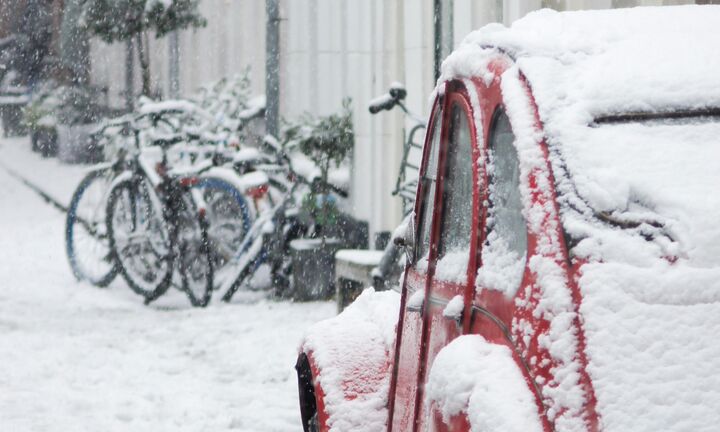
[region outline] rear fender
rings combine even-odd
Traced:
[[[296,367],[298,374],[300,406],[305,429],[316,412],[320,431],[338,431],[385,430],[388,412],[387,407],[392,357],[399,306],[400,295],[393,291],[377,292],[368,287],[357,300],[336,317],[317,323],[308,330],[300,348],[300,353]]]

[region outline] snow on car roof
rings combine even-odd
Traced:
[[[441,82],[451,78],[475,76],[487,79],[489,61],[501,51],[511,56],[528,81],[537,104],[547,140],[555,157],[554,165],[561,192],[576,192],[592,212],[662,224],[664,228],[652,235],[672,240],[651,254],[686,258],[701,266],[715,266],[720,256],[720,227],[711,215],[720,212],[720,196],[714,192],[720,181],[720,140],[717,123],[720,105],[720,35],[716,28],[720,18],[720,6],[688,6],[622,9],[599,11],[560,12],[544,10],[529,14],[508,28],[498,24],[491,24],[467,36],[458,49],[444,62]],[[679,112],[690,113],[685,119],[613,123],[614,116],[638,113],[662,115]],[[708,114],[707,108],[716,109],[714,118],[692,117],[693,112]],[[594,258],[609,259],[614,252],[605,248],[603,255],[593,250]],[[568,230],[576,228],[565,211],[563,216]],[[581,238],[590,236],[585,226],[576,233]]]
[[[713,6],[691,6],[652,7],[595,11],[558,12],[543,10],[531,13],[508,28],[498,24],[491,24],[468,35],[444,67],[457,70],[460,63],[469,66],[466,61],[456,61],[470,50],[477,52],[477,47],[499,47],[516,59],[520,67],[541,94],[536,94],[548,108],[573,103],[581,105],[584,112],[594,115],[617,112],[664,110],[670,107],[720,106],[720,77],[708,71],[717,71],[720,66],[720,51],[716,49],[720,40],[716,25],[720,19],[720,8]]]
[[[573,255],[587,259],[578,282],[582,295],[581,311],[589,368],[603,431],[648,430],[715,430],[720,422],[720,345],[713,336],[720,331],[720,210],[720,117],[715,110],[720,107],[720,31],[720,6],[683,6],[574,12],[537,11],[514,23],[510,28],[493,23],[469,35],[443,65],[440,82],[455,78],[476,77],[489,84],[493,77],[488,65],[504,53],[514,61],[502,78],[503,97],[518,141],[535,133],[528,121],[518,127],[516,107],[520,90],[519,70],[526,78],[536,103],[543,129],[541,138],[548,144],[564,229],[574,238]],[[550,276],[537,273],[547,305],[553,302]],[[555,422],[557,430],[582,430],[578,423],[568,426]],[[556,346],[575,344],[569,333]],[[687,114],[674,119],[672,112]]]

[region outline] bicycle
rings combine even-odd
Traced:
[[[148,303],[163,294],[172,282],[173,257],[187,257],[176,266],[183,272],[181,284],[195,306],[204,306],[209,302],[210,291],[203,288],[211,284],[201,278],[192,279],[189,275],[210,273],[193,267],[208,260],[187,258],[209,253],[212,271],[221,270],[235,252],[250,226],[254,215],[247,199],[262,199],[267,178],[251,167],[270,162],[270,158],[250,149],[228,153],[227,142],[232,128],[195,104],[185,101],[155,102],[144,100],[138,117],[127,116],[110,122],[94,133],[106,140],[106,149],[124,139],[131,142],[109,157],[114,162],[96,165],[81,182],[73,195],[66,222],[66,248],[71,267],[77,279],[86,280],[100,287],[108,285],[121,272],[133,291],[145,296]],[[136,242],[133,261],[122,264],[118,259],[118,242],[111,244],[107,227],[111,218],[108,208],[117,205],[121,197],[126,214],[136,214],[124,221],[127,232],[141,230],[155,233],[155,237],[147,237],[144,247]],[[169,221],[175,221],[186,230],[201,232],[200,240],[181,241],[172,255],[166,245],[179,229],[164,230]],[[161,163],[154,167],[144,156],[141,141],[150,139],[150,146],[160,146],[162,154]],[[186,170],[169,167],[167,150],[182,143],[178,165],[189,160],[193,166]],[[200,209],[203,228],[192,227],[192,218],[182,216],[195,207]],[[173,177],[190,184],[190,189],[174,187]],[[188,246],[203,244],[203,250],[188,254]],[[171,198],[166,201],[154,198],[156,190]],[[246,114],[238,129],[258,114]],[[159,122],[164,128],[159,137],[152,138],[153,131],[157,136]],[[143,119],[151,119],[150,126],[140,124]],[[129,176],[134,179],[132,185],[127,183],[128,178],[118,179]],[[181,196],[185,202],[177,206]],[[123,215],[116,210],[114,216]]]
[[[98,164],[93,167],[80,182],[73,193],[66,215],[65,234],[66,253],[73,273],[78,281],[86,281],[98,287],[105,287],[114,280],[119,271],[116,260],[111,252],[106,227],[106,208],[108,193],[115,178],[122,169],[123,160],[120,156],[115,162]],[[106,124],[93,133],[97,140],[104,140],[107,147],[118,145],[113,141],[121,138],[118,132],[127,127],[130,119],[120,118]],[[111,137],[107,135],[110,130],[115,130]]]
[[[173,284],[174,271],[178,269],[180,281],[178,288],[185,292],[193,305],[203,307],[209,303],[213,286],[213,268],[207,233],[208,226],[202,195],[196,187],[199,182],[197,171],[177,172],[168,166],[167,150],[186,139],[176,132],[176,125],[166,117],[183,113],[171,108],[157,112],[146,112],[133,120],[132,126],[135,148],[121,155],[125,170],[115,177],[107,200],[106,219],[110,248],[117,262],[120,272],[132,290],[144,297],[146,305],[164,294]],[[148,136],[148,148],[143,149],[141,145],[141,129],[136,124],[143,119],[150,119],[154,130],[162,122],[169,128],[170,134],[165,136]],[[160,149],[160,161],[153,166],[148,149],[155,148]]]
[[[263,164],[263,169],[272,171],[276,174],[269,177],[268,184],[281,193],[278,199],[268,201],[272,205],[260,213],[245,237],[237,253],[232,259],[231,268],[233,272],[219,289],[224,292],[222,300],[229,302],[237,291],[251,278],[261,265],[269,264],[273,288],[276,296],[286,297],[292,294],[292,265],[290,253],[290,242],[296,239],[311,236],[313,228],[312,223],[303,222],[295,211],[299,201],[299,189],[304,186],[310,191],[321,192],[331,191],[343,197],[347,197],[347,192],[331,184],[322,182],[319,178],[308,179],[294,170],[290,158],[273,137],[268,136],[264,141],[264,147],[276,156],[276,165]]]
[[[425,120],[409,111],[403,102],[408,93],[402,84],[393,83],[387,93],[371,101],[369,105],[370,114],[376,114],[384,110],[390,111],[397,106],[403,111],[405,115],[414,123],[408,132],[404,134],[403,154],[396,184],[392,196],[400,196],[403,204],[403,212],[405,219],[411,216],[414,209],[420,166],[422,155],[424,134],[419,140],[416,135],[427,128]],[[388,282],[397,280],[402,270],[401,260],[403,256],[394,241],[390,241],[384,250],[380,263],[372,272],[374,288],[378,290],[389,289]]]

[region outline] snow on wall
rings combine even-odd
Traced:
[[[391,354],[394,348],[396,326],[401,295],[394,291],[376,292],[369,287],[347,308],[340,315],[316,324],[309,329],[302,344],[302,351],[311,354],[319,370],[319,382],[325,394],[325,407],[329,417],[328,424],[331,431],[361,431],[374,432],[385,428],[388,413],[387,408],[391,367]]]
[[[463,412],[467,413],[472,431],[538,432],[543,430],[538,414],[535,399],[522,374],[517,367],[510,350],[507,346],[489,343],[480,335],[466,335],[456,338],[439,352],[430,371],[426,391],[426,402],[435,406],[442,414],[444,420]]]
[[[720,313],[720,227],[714,219],[720,212],[717,186],[720,182],[720,128],[716,118],[593,124],[596,117],[636,112],[660,112],[720,107],[719,42],[720,7],[689,6],[564,13],[540,10],[508,28],[493,24],[471,34],[443,66],[443,79],[472,76],[484,79],[484,65],[490,56],[506,53],[516,59],[516,66],[503,76],[503,94],[521,155],[523,176],[536,174],[540,132],[529,127],[534,122],[517,77],[524,74],[537,103],[556,183],[563,227],[577,242],[571,252],[586,261],[578,281],[583,299],[579,310],[585,336],[588,370],[596,396],[601,429],[609,431],[644,430],[716,430],[720,417],[720,357],[715,339]],[[549,414],[557,430],[582,430],[585,425],[576,417],[583,401],[579,380],[580,365],[573,356],[578,342],[572,323],[576,319],[562,269],[556,265],[559,251],[549,235],[540,237],[538,253],[529,259],[529,269],[537,276],[542,295],[540,299],[526,299],[534,313],[551,321],[550,331],[539,340],[552,359],[529,359],[532,365],[550,360],[556,383],[541,383]],[[553,212],[548,208],[525,210],[530,230],[552,230],[544,216]],[[526,322],[513,322],[513,333],[527,344],[533,332]],[[549,177],[538,175],[540,192],[550,190]]]

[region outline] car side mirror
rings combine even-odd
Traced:
[[[397,227],[393,233],[393,243],[399,248],[404,251],[406,258],[406,262],[409,264],[414,264],[415,250],[415,217],[414,212],[407,215],[405,219],[401,225]]]

